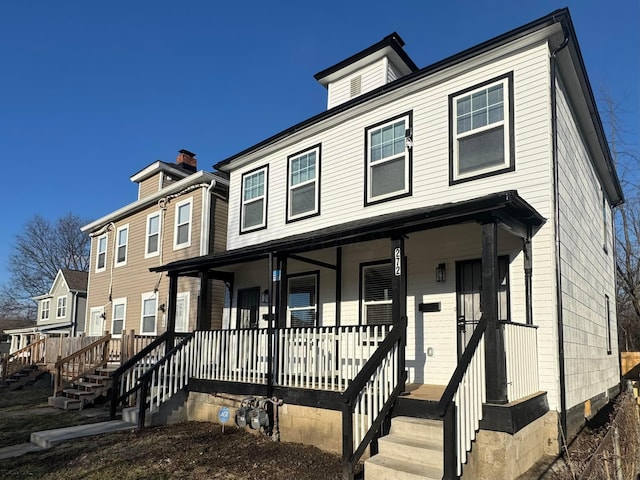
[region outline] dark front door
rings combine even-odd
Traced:
[[[457,319],[458,345],[458,356],[461,356],[473,333],[481,317],[482,308],[480,300],[481,284],[481,260],[473,260],[456,262]],[[498,291],[498,321],[505,321],[509,319],[509,291],[508,268],[508,256],[503,256],[498,258],[500,281]]]
[[[237,328],[258,328],[258,316],[260,297],[260,287],[251,287],[253,288],[239,289],[238,291],[237,306]]]

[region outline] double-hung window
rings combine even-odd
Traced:
[[[513,170],[514,166],[513,101],[512,81],[513,75],[511,73],[449,96],[450,120],[450,184]]]
[[[56,317],[58,318],[62,318],[66,316],[67,298],[66,296],[61,296],[57,298],[57,304]]]
[[[191,242],[192,203],[192,199],[188,199],[177,204],[175,210],[174,248],[184,248],[190,246]]]
[[[387,325],[392,323],[392,267],[390,262],[386,261],[384,263],[368,264],[361,265],[361,307],[362,323],[368,325]]]
[[[147,216],[146,235],[145,258],[151,257],[159,255],[159,251],[160,245],[159,246],[160,230],[160,213],[155,213]]]
[[[41,303],[41,317],[40,315],[41,320],[48,320],[50,315],[50,301],[48,298],[47,300],[43,300]]]
[[[112,321],[111,334],[117,337],[121,336],[124,327],[124,323],[126,315],[126,298],[122,298],[113,300]]]
[[[97,242],[96,270],[96,272],[104,271],[106,268],[107,243],[107,234],[98,237]]]
[[[411,180],[412,114],[408,113],[365,129],[366,161],[365,177],[366,181],[366,191],[365,204],[375,203],[381,201],[392,199],[411,194]]]
[[[246,173],[242,176],[241,226],[240,233],[266,228],[266,211],[268,167],[266,166],[253,171]]]
[[[152,292],[148,293],[142,294],[142,307],[141,330],[142,335],[156,335],[157,311],[157,293]]]
[[[292,155],[288,157],[288,176],[287,217],[287,221],[297,220],[319,214],[319,181],[320,159],[320,144],[308,150]]]
[[[288,323],[290,327],[301,328],[313,327],[316,326],[317,310],[317,302],[318,294],[317,290],[318,282],[318,273],[294,275],[288,277]]]
[[[128,232],[128,225],[117,228],[116,237],[116,259],[115,266],[126,265],[127,259]]]

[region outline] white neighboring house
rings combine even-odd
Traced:
[[[464,464],[477,430],[501,432],[503,440],[478,441],[470,455],[512,462],[493,477],[481,476],[473,464],[465,474],[472,478],[510,478],[520,473],[561,438],[572,438],[584,422],[619,392],[612,209],[624,200],[569,13],[565,8],[424,68],[418,68],[404,50],[397,33],[315,75],[328,92],[328,109],[214,165],[230,176],[227,251],[178,261],[151,270],[178,276],[231,279],[225,326],[247,341],[233,353],[229,374],[217,363],[224,348],[210,340],[199,344],[203,358],[215,359],[213,371],[200,371],[188,389],[199,406],[210,401],[202,395],[226,393],[276,395],[288,406],[280,415],[314,418],[315,424],[289,418],[279,427],[284,440],[310,441],[332,449],[342,442],[345,461],[352,462],[383,425],[385,415],[433,416],[437,410],[429,402],[411,403],[397,392],[430,388],[456,420],[446,425],[444,447],[446,478],[456,478],[456,462]],[[345,397],[356,384],[357,354],[381,362],[359,371],[369,373],[360,397]],[[382,346],[367,328],[393,326],[389,339],[399,334],[396,350],[372,353]],[[363,402],[361,411],[344,410],[352,402]],[[357,431],[353,418],[375,430]],[[318,410],[343,413],[342,421]],[[399,368],[389,371],[385,361]]]
[[[85,322],[87,291],[88,272],[68,269],[60,269],[57,274],[48,293],[33,298],[38,304],[36,326],[32,327],[5,331],[10,337],[10,354],[28,345],[36,334],[43,336],[53,335],[64,336],[77,336],[85,333]]]

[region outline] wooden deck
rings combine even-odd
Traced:
[[[446,387],[445,385],[422,384],[409,384],[406,385],[406,389],[402,396],[404,398],[415,399],[413,400],[433,401],[438,402],[440,399]]]

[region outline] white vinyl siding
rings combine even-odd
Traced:
[[[96,272],[100,272],[106,270],[107,245],[107,240],[108,238],[106,234],[100,236],[97,238],[96,257],[96,266],[95,268]]]
[[[318,277],[317,273],[316,274],[300,275],[293,276],[288,279],[288,294],[287,327],[304,328],[316,326],[317,312],[317,299]]]
[[[294,155],[289,158],[288,171],[288,219],[293,220],[304,218],[319,212],[319,182],[318,175],[320,163],[320,148],[316,147],[307,151]]]
[[[452,97],[452,116],[451,123],[453,131],[452,151],[453,163],[453,181],[459,180],[480,175],[507,168],[510,163],[510,148],[509,101],[509,86],[508,77]]]
[[[176,304],[176,308],[175,331],[184,333],[189,331],[189,310],[190,292],[182,292],[177,294]]]
[[[126,298],[113,299],[112,319],[111,330],[111,334],[115,337],[120,337],[122,334],[126,317],[126,305],[127,301]]]
[[[144,335],[156,335],[157,331],[157,294],[153,292],[142,294],[142,304],[141,321],[140,332]]]
[[[244,175],[242,181],[242,226],[241,231],[245,232],[266,226],[267,176],[268,170],[266,166],[256,171]]]
[[[145,258],[153,257],[159,255],[160,245],[161,219],[160,213],[155,213],[147,215],[146,225]]]
[[[126,265],[127,261],[128,235],[129,227],[128,224],[117,228],[116,234],[116,246],[115,265],[116,267]]]
[[[352,99],[352,80],[358,77],[360,86],[358,95],[366,93],[387,83],[387,72],[386,68],[387,62],[384,57],[363,68],[356,73],[337,80],[328,85],[328,109]]]
[[[67,296],[65,295],[66,296],[61,296],[57,298],[57,303],[56,318],[63,318],[66,316],[67,312]]]
[[[43,300],[41,303],[41,310],[40,319],[43,320],[48,320],[50,316],[50,301],[48,298],[47,300]]]
[[[191,245],[192,205],[192,199],[188,199],[176,204],[175,209],[174,247],[174,249],[178,249],[188,247]]]

